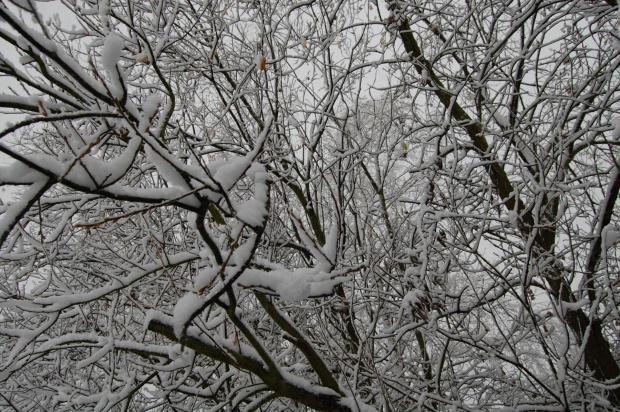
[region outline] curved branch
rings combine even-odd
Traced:
[[[308,385],[299,385],[290,380],[286,379],[286,375],[277,377],[267,371],[264,363],[250,356],[246,356],[231,348],[226,352],[221,348],[206,340],[196,328],[188,328],[185,338],[185,346],[209,358],[225,363],[253,374],[259,378],[273,391],[275,396],[288,398],[319,411],[333,412],[344,411],[357,412],[357,408],[352,408],[343,396],[330,389],[318,387],[312,388]],[[148,325],[148,329],[165,337],[174,342],[180,342],[175,335],[172,317],[160,316],[156,319],[152,318]]]

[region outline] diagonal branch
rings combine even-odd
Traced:
[[[389,9],[400,18],[398,32],[415,68],[421,74],[426,73],[427,83],[441,102],[450,112],[454,120],[465,129],[477,152],[487,160],[484,165],[493,186],[509,210],[515,211],[520,217],[518,225],[524,239],[534,236],[533,249],[535,259],[552,253],[555,243],[555,229],[535,228],[535,221],[531,210],[527,210],[524,203],[517,195],[509,178],[498,159],[488,152],[489,146],[483,134],[484,130],[480,122],[473,120],[458,103],[455,96],[447,91],[433,69],[431,64],[424,56],[414,36],[408,20],[403,16],[397,3],[392,2]],[[585,361],[596,379],[616,385],[620,376],[620,369],[611,351],[610,346],[603,334],[601,321],[591,321],[581,309],[567,311],[565,318],[566,322],[582,344]],[[551,265],[549,272],[545,278],[550,287],[550,292],[556,301],[575,301],[558,265]],[[609,390],[608,399],[614,406],[620,406],[620,388],[616,387]],[[549,211],[553,212],[557,209],[552,203]]]
[[[299,378],[295,378],[295,380],[287,379],[286,375],[274,374],[268,371],[263,363],[250,355],[245,355],[232,348],[225,350],[204,338],[196,328],[188,328],[185,338],[185,346],[200,354],[253,374],[263,381],[276,396],[288,398],[319,411],[333,412],[344,411],[357,412],[358,408],[352,407],[345,397],[328,388],[320,387],[310,387],[310,385],[296,384]],[[148,329],[165,337],[174,342],[179,341],[174,332],[174,323],[172,318],[164,315],[160,315],[149,322]]]
[[[290,335],[290,341],[301,351],[311,364],[318,376],[322,384],[338,393],[342,393],[337,382],[319,354],[315,350],[311,344],[305,337],[277,308],[263,293],[255,292],[256,297],[269,316],[278,324],[283,331]]]
[[[604,228],[610,223],[613,212],[620,190],[620,171],[616,165],[611,177],[607,192],[600,209],[599,215],[599,219],[596,231],[595,239],[591,242],[591,247],[586,264],[586,271],[585,275],[586,279],[584,284],[588,292],[588,296],[591,302],[595,302],[596,298],[594,288],[594,275],[602,254],[602,233]]]

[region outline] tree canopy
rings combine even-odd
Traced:
[[[390,0],[204,0],[5,0],[0,3],[0,108],[2,115],[0,150],[11,161],[0,169],[0,185],[14,189],[14,199],[0,205],[0,407],[17,411],[259,411],[327,411],[620,410],[620,234],[618,197],[620,190],[620,14],[615,0]]]

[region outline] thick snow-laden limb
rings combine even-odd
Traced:
[[[226,259],[218,270],[218,275],[222,278],[206,294],[204,287],[199,288],[198,293],[204,293],[204,299],[192,292],[184,296],[188,300],[180,306],[178,318],[180,320],[174,330],[182,337],[194,318],[198,316],[204,309],[217,302],[223,295],[232,293],[231,289],[234,284],[247,268],[256,250],[262,230],[257,234],[252,236],[243,244],[230,251]],[[230,270],[226,270],[230,262]]]
[[[107,35],[105,39],[101,57],[102,61],[102,65],[112,74],[116,75],[116,69],[120,59],[122,51],[124,47],[124,40],[118,35],[112,32]]]
[[[113,97],[123,102],[126,101],[127,96],[126,95],[127,91],[125,86],[126,80],[125,74],[119,63],[124,45],[124,40],[116,33],[110,32],[105,39],[101,56],[102,64],[109,74],[111,82],[109,89]]]
[[[0,247],[9,235],[9,233],[23,216],[32,206],[51,186],[51,182],[48,180],[43,180],[32,184],[29,187],[22,195],[21,200],[7,205],[0,215]]]
[[[256,188],[255,201],[260,202],[262,211],[259,216],[252,216],[252,222],[240,221],[248,225],[256,232],[242,244],[240,244],[240,233],[226,256],[226,260],[221,262],[218,273],[222,278],[203,298],[192,292],[184,296],[175,307],[175,318],[177,322],[175,328],[175,333],[180,340],[183,336],[185,331],[195,317],[199,315],[204,309],[213,304],[225,293],[231,294],[231,288],[248,267],[255,252],[267,223],[267,211],[269,207],[269,195],[268,191],[271,178],[261,165],[256,164],[252,165],[252,161],[260,152],[270,131],[273,119],[269,118],[265,123],[265,128],[259,136],[255,145],[255,149],[247,156],[225,166],[227,173],[226,179],[236,175],[240,178],[243,174],[248,173],[255,181]],[[222,169],[219,169],[215,178],[219,185],[226,192],[232,187],[232,183],[222,182],[222,178],[217,179]],[[207,282],[199,281],[198,292],[203,293],[207,285],[213,283],[213,279],[209,279]],[[226,270],[230,266],[232,270]]]
[[[373,409],[364,405],[361,401],[344,397],[329,389],[314,385],[293,375],[281,371],[267,370],[265,365],[250,347],[241,349],[229,341],[220,341],[213,342],[202,334],[198,328],[191,327],[186,330],[185,345],[199,354],[224,362],[255,375],[265,383],[276,395],[287,397],[314,409],[322,411],[358,411],[357,404],[366,407],[365,411],[372,411]],[[174,333],[174,320],[162,314],[152,314],[150,318],[149,329],[165,336],[175,342],[177,339]]]
[[[268,213],[269,197],[269,185],[273,178],[268,174],[263,166],[258,163],[252,163],[252,166],[246,171],[246,175],[254,181],[254,187],[255,191],[253,199],[247,200],[241,203],[233,203],[238,219],[252,227],[259,227],[264,223]]]
[[[0,366],[0,381],[6,380],[11,374],[20,369],[22,365],[16,361],[26,348],[31,345],[34,340],[44,333],[55,323],[58,318],[58,314],[52,314],[34,329],[32,330],[12,330],[13,334],[19,337],[11,349],[10,353]]]
[[[199,257],[196,253],[186,252],[175,255],[166,257],[166,261],[152,263],[139,268],[134,268],[128,267],[124,269],[128,274],[122,277],[116,277],[113,281],[102,287],[85,293],[65,294],[54,295],[46,297],[37,297],[31,300],[18,300],[14,302],[10,301],[7,304],[17,305],[23,310],[35,313],[56,313],[72,306],[94,301],[102,297],[119,291],[139,281],[148,276],[160,271],[197,260]]]
[[[242,157],[237,157],[232,160],[220,165],[214,173],[214,178],[225,191],[229,191],[239,180],[245,173],[249,171],[253,163],[262,152],[268,136],[274,131],[272,129],[274,121],[273,116],[270,116],[265,119],[263,128],[260,134],[258,135],[253,143],[253,150]],[[260,169],[252,171],[253,175],[260,174],[259,179],[264,182],[269,179],[261,173]]]
[[[260,293],[254,293],[261,305],[283,331],[289,335],[288,340],[302,352],[318,376],[321,383],[325,386],[339,393],[342,393],[340,386],[324,361],[319,354],[314,346],[300,330],[296,327],[294,322],[274,305],[272,301],[266,296]]]
[[[41,34],[30,28],[25,24],[7,8],[5,4],[0,4],[0,18],[19,34],[25,43],[24,48],[31,46],[43,54],[60,67],[70,76],[72,81],[77,85],[84,87],[86,91],[105,101],[110,101],[106,95],[105,89],[92,78],[74,59],[67,55],[63,49],[59,47],[52,41],[46,38]]]
[[[101,117],[102,118],[119,118],[118,114],[106,112],[86,111],[77,111],[68,113],[55,114],[31,118],[21,121],[16,124],[8,126],[0,132],[0,139],[24,127],[39,123],[59,122],[67,120],[71,120],[93,118]],[[14,106],[13,102],[6,105]],[[4,96],[0,96],[1,100]],[[66,107],[62,108],[66,110]]]
[[[335,287],[349,280],[351,273],[360,269],[341,269],[328,271],[324,271],[322,266],[318,266],[313,268],[302,268],[293,270],[283,269],[263,270],[251,268],[245,270],[242,276],[238,278],[237,282],[240,286],[248,288],[255,288],[260,290],[273,291],[283,299],[289,301],[298,301],[312,297],[328,296],[332,294]]]
[[[202,184],[194,189],[184,189],[180,187],[146,188],[129,187],[118,180],[128,172],[128,167],[134,159],[141,141],[137,138],[132,140],[122,155],[117,159],[108,162],[81,156],[68,158],[66,163],[54,157],[45,155],[33,156],[25,156],[19,155],[0,144],[0,151],[5,153],[24,165],[23,170],[27,170],[32,179],[40,180],[40,174],[53,181],[60,181],[66,186],[85,193],[96,192],[114,199],[151,203],[168,203],[171,199],[189,209],[196,209],[199,203],[193,195],[197,192],[209,192],[208,187],[212,187],[210,183]],[[19,180],[11,183],[23,183]],[[214,198],[221,197],[214,194]]]
[[[187,192],[191,190],[183,177],[175,167],[175,162],[170,162],[149,145],[145,145],[145,150],[146,156],[149,161],[154,164],[158,171],[165,180],[174,186],[178,187],[182,190]]]
[[[182,297],[176,304],[173,311],[174,327],[174,332],[177,339],[181,339],[184,328],[195,312],[203,308],[204,301],[197,293],[190,292]]]

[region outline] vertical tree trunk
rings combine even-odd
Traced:
[[[515,194],[512,183],[500,163],[488,153],[489,146],[483,134],[482,124],[470,117],[466,112],[445,89],[441,81],[424,55],[413,35],[409,22],[400,12],[396,3],[391,3],[390,8],[400,21],[399,34],[417,72],[422,75],[426,71],[427,84],[447,109],[451,109],[451,114],[455,121],[464,127],[479,155],[486,158],[485,167],[494,188],[503,201],[508,210],[515,211],[520,216],[519,227],[524,244],[531,236],[535,236],[533,248],[536,260],[554,253],[555,229],[542,229],[535,232],[534,219],[531,210],[526,210],[524,203]],[[620,377],[620,369],[603,334],[601,322],[591,321],[582,309],[566,311],[565,321],[583,346],[583,354],[586,365],[592,372],[594,378],[606,384],[616,385]],[[564,279],[560,267],[552,267],[545,277],[551,294],[557,301],[574,302],[574,298]],[[609,389],[607,398],[612,405],[620,407],[620,388]],[[547,204],[550,216],[553,220],[557,211],[557,205]]]

